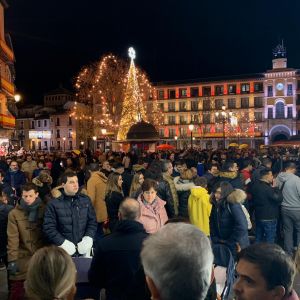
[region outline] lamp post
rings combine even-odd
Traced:
[[[176,144],[176,151],[178,148],[178,143],[177,145],[178,136],[174,136],[174,137]]]
[[[96,150],[96,142],[97,138],[98,137],[94,136],[92,138],[94,142],[94,153]]]
[[[191,136],[191,150],[193,147],[193,134],[194,126],[195,125],[191,124],[190,123],[189,128]]]
[[[66,137],[63,137],[63,147],[65,153],[65,145]]]
[[[225,128],[226,120],[232,116],[232,112],[230,111],[228,114],[226,111],[226,106],[224,105],[222,105],[222,112],[220,112],[222,113],[216,112],[215,114],[217,118],[221,113],[223,127],[223,143],[224,149],[226,148],[225,141],[226,137],[225,132]]]
[[[84,141],[81,141],[80,145],[81,144],[82,151],[83,149],[84,151]]]

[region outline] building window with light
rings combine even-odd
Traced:
[[[231,98],[229,99],[228,100],[228,109],[235,109],[236,107],[236,99],[235,98]]]
[[[180,116],[180,124],[187,124],[187,120],[186,116]]]
[[[204,97],[211,96],[211,87],[203,87],[202,90],[202,94]]]
[[[216,99],[215,102],[215,109],[220,110],[222,109],[223,103],[223,99]]]
[[[159,108],[161,112],[164,112],[164,103],[159,103]]]
[[[175,125],[176,121],[174,120],[176,120],[175,116],[168,116],[168,124],[171,125]]]
[[[191,110],[194,111],[198,111],[198,101],[191,101]]]
[[[262,112],[255,112],[254,114],[255,122],[262,122],[263,121],[262,118]]]
[[[276,118],[279,119],[283,119],[284,117],[284,103],[282,102],[277,102],[276,105],[275,110],[276,114]]]
[[[287,87],[287,96],[292,96],[293,94],[293,85],[292,84],[288,84]]]
[[[243,94],[250,93],[250,84],[248,83],[242,83],[241,86],[241,93]]]
[[[160,137],[164,137],[164,130],[165,129],[161,128],[159,130],[159,135]]]
[[[180,127],[179,132],[180,130],[180,136],[182,137],[186,137],[187,135],[187,128],[183,127]]]
[[[187,97],[187,89],[185,88],[180,88],[179,91],[180,98],[184,98]]]
[[[211,108],[211,104],[210,100],[203,100],[203,110],[210,110]]]
[[[169,128],[169,136],[170,138],[174,138],[176,134],[176,132],[174,128]]]
[[[176,93],[175,89],[169,89],[168,92],[169,99],[175,99],[176,97]]]
[[[243,97],[245,98],[241,98],[241,108],[249,108],[249,98],[247,97]]]
[[[191,123],[195,124],[199,124],[199,115],[197,114],[193,114],[195,115],[191,115]]]
[[[263,106],[263,97],[254,97],[254,107],[257,108],[262,108]]]
[[[179,103],[179,107],[180,111],[186,111],[187,110],[186,107],[186,103],[187,102],[183,101]]]
[[[228,94],[236,94],[236,85],[234,84],[229,84],[228,87]]]
[[[164,90],[158,90],[157,93],[157,99],[160,99],[158,100],[163,99],[164,99]]]
[[[175,102],[169,102],[168,105],[168,111],[170,112],[174,112],[175,110]]]
[[[256,93],[263,92],[263,83],[259,82],[255,82],[254,85],[254,92]]]
[[[268,85],[270,86],[267,87],[268,97],[273,97],[273,86]]]
[[[206,124],[210,124],[210,113],[204,113],[203,116],[203,123]]]

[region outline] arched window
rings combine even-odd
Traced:
[[[277,102],[276,105],[276,118],[279,119],[283,119],[284,117],[284,103],[282,102]]]

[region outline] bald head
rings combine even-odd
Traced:
[[[138,201],[132,198],[127,198],[120,204],[119,209],[119,216],[121,220],[137,220],[140,216],[140,206]]]

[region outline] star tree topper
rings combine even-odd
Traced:
[[[131,59],[134,60],[136,57],[136,53],[133,47],[130,47],[128,50],[128,54]]]

